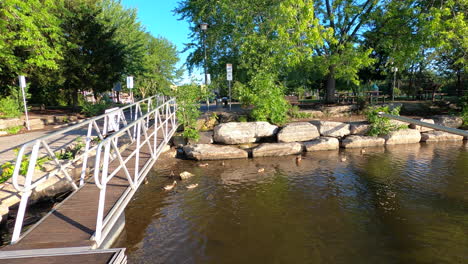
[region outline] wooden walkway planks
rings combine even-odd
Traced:
[[[84,186],[73,193],[42,220],[30,228],[16,244],[0,249],[0,262],[8,264],[25,263],[66,263],[70,264],[79,263],[126,263],[126,257],[123,249],[109,250],[105,251],[92,249],[96,243],[90,239],[95,232],[100,190],[94,182],[95,178],[91,177]],[[124,169],[120,168],[115,175],[107,185],[104,210],[104,216],[108,215],[117,202],[130,187]],[[154,140],[150,140],[148,144],[142,145],[139,152],[138,168],[140,174],[145,167],[145,174],[151,168],[146,166],[154,164],[152,160],[151,151],[154,146]],[[120,153],[124,160],[130,156],[137,146],[135,141]],[[130,175],[134,178],[136,157],[134,154],[126,163]],[[157,132],[157,150],[165,143],[162,131]],[[120,164],[119,159],[115,158],[109,165],[109,173],[118,168]],[[72,253],[75,248],[89,250],[84,252]],[[54,254],[35,253],[29,256],[27,252],[54,252]],[[154,131],[154,126],[147,130],[148,135]],[[141,143],[145,140],[142,130]],[[168,129],[172,132],[172,127],[169,122]],[[168,140],[173,134],[169,134]]]
[[[65,263],[70,264],[98,263],[108,263],[111,259],[115,253],[91,253],[89,254],[74,255],[52,256],[43,256],[27,257],[11,259],[2,259],[1,262],[3,264],[37,264],[41,263],[56,264],[61,264]]]

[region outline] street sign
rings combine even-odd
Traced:
[[[128,76],[127,79],[127,87],[128,89],[132,89],[133,87],[133,76]]]
[[[19,84],[20,88],[26,88],[26,83],[25,76],[21,75],[19,77]]]
[[[210,74],[206,74],[206,84],[209,85],[211,84],[211,75]]]
[[[121,84],[122,83],[118,82],[114,84],[114,86],[113,90],[117,92],[120,92],[121,90]]]
[[[228,81],[232,81],[233,80],[232,69],[232,64],[226,64],[227,79]]]

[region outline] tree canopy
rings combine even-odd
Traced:
[[[103,92],[110,91],[116,82],[123,82],[126,76],[133,75],[138,85],[151,81],[153,88],[140,95],[147,96],[167,88],[180,76],[181,71],[175,67],[178,60],[178,52],[173,44],[164,38],[151,36],[137,19],[137,10],[124,8],[118,0],[33,0],[29,1],[13,0],[0,1],[0,94],[6,96],[14,92],[17,86],[17,76],[21,74],[28,77],[32,102],[56,105],[78,105],[81,91],[93,91],[96,95]]]
[[[399,69],[398,76],[407,80],[413,78],[445,78],[447,84],[457,82],[457,90],[462,90],[466,73],[467,43],[468,29],[466,24],[467,0],[426,1],[420,0],[290,0],[286,1],[274,0],[244,0],[234,1],[182,0],[174,11],[180,18],[189,21],[192,29],[186,48],[191,51],[187,61],[190,68],[203,66],[203,41],[206,37],[208,70],[216,86],[225,86],[225,63],[233,63],[235,80],[243,84],[242,93],[255,86],[251,81],[258,80],[258,73],[264,77],[268,74],[275,85],[262,88],[282,97],[283,92],[294,93],[301,89],[324,91],[326,102],[333,102],[336,89],[348,90],[374,80],[389,80],[392,67]],[[203,22],[209,25],[206,34],[197,27]],[[281,87],[282,92],[277,94],[274,87]]]

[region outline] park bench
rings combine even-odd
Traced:
[[[292,105],[298,105],[300,104],[298,96],[285,96],[285,99]]]

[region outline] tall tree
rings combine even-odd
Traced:
[[[4,0],[0,2],[0,90],[4,94],[9,92],[5,89],[10,85],[16,85],[18,74],[24,74],[28,75],[38,70],[47,69],[57,70],[59,64],[58,62],[62,57],[62,49],[61,42],[63,35],[60,26],[60,20],[54,15],[61,7],[62,1],[58,0],[31,0],[27,1],[17,0]]]
[[[175,81],[177,79],[181,77],[183,73],[182,69],[175,67],[179,60],[176,46],[168,40],[161,37],[156,38],[147,33],[146,38],[145,53],[141,65],[143,69],[137,81],[137,87],[143,97],[159,93],[168,94],[171,86]]]
[[[358,71],[374,62],[370,56],[372,49],[366,49],[359,45],[361,39],[361,35],[371,20],[371,16],[382,1],[376,0],[355,1],[353,0],[316,0],[314,5],[316,17],[320,20],[322,29],[321,34],[325,44],[315,50],[316,62],[322,67],[327,79],[326,96],[326,101],[330,103],[335,102],[336,79],[342,79],[354,82],[358,82]]]
[[[70,103],[76,106],[78,102],[78,91],[90,90],[94,91],[95,95],[101,92],[110,90],[115,82],[119,80],[124,68],[124,46],[120,43],[114,41],[116,27],[112,27],[109,20],[99,18],[102,10],[99,5],[90,1],[77,1],[67,0],[66,7],[68,11],[63,19],[62,27],[65,33],[67,44],[65,52],[65,59],[61,65],[62,73],[65,77],[64,88],[69,94],[71,101]]]

